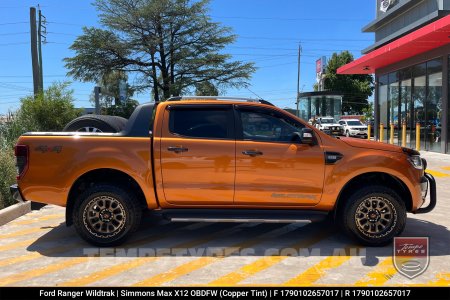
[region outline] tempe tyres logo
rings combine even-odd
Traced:
[[[429,264],[429,244],[428,237],[394,237],[394,248],[393,263],[398,272],[403,275],[411,279],[416,277],[425,272]]]

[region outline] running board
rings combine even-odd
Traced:
[[[249,223],[253,222],[260,223],[304,223],[308,224],[311,223],[311,220],[307,220],[287,219],[228,219],[200,218],[169,218],[170,221],[175,222],[208,222],[231,223]]]
[[[262,210],[240,209],[163,209],[160,212],[163,217],[174,222],[221,222],[246,223],[250,222],[265,223],[308,223],[325,220],[328,215],[328,212],[308,210]]]

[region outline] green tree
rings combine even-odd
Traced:
[[[195,92],[196,96],[218,96],[219,94],[219,90],[211,83],[207,81],[203,82],[201,82],[195,85]]]
[[[151,89],[154,94],[153,98],[157,101],[178,95],[202,82],[210,82],[217,87],[245,87],[255,69],[254,64],[231,60],[231,55],[223,53],[224,47],[235,41],[236,36],[232,34],[231,29],[211,20],[208,14],[209,0],[192,1],[188,0],[95,0],[95,6],[99,12],[100,22],[103,28],[85,27],[82,35],[77,38],[70,48],[75,51],[75,56],[65,59],[68,74],[83,81],[97,81],[106,73],[116,70],[136,73],[136,89],[141,90]]]
[[[136,100],[131,99],[134,93],[134,88],[129,85],[128,80],[128,76],[122,71],[113,71],[103,75],[97,85],[101,87],[100,103],[99,103],[103,114],[120,116],[128,118],[139,104]],[[120,87],[122,81],[125,85],[126,92],[124,100],[120,98]],[[91,96],[91,104],[95,102],[93,93]]]
[[[21,107],[17,114],[17,116],[21,121],[22,126],[28,130],[45,131],[61,131],[68,122],[81,115],[81,110],[75,108],[73,102],[73,90],[68,89],[69,83],[65,82],[63,83],[54,83],[43,92],[39,93],[37,96],[28,96],[21,99]]]
[[[348,51],[344,51],[338,54],[334,52],[328,63],[325,73],[324,89],[343,93],[342,113],[359,114],[363,113],[363,109],[368,106],[368,98],[372,95],[374,87],[373,76],[364,74],[348,75],[343,75],[337,74],[337,69],[342,66],[349,63],[354,60],[353,55]],[[317,90],[317,86],[313,87]]]
[[[363,108],[362,111],[364,117],[364,121],[368,121],[372,119],[373,119],[374,115],[374,106],[373,102],[369,102],[367,106],[368,107]]]

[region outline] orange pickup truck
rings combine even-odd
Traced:
[[[425,172],[426,162],[417,151],[377,142],[348,138],[336,138],[326,135],[295,116],[263,100],[211,97],[176,97],[158,104],[144,104],[136,108],[122,132],[114,133],[46,132],[28,133],[21,136],[15,148],[18,169],[17,184],[11,187],[14,198],[20,201],[31,201],[53,204],[66,207],[66,225],[73,225],[82,238],[95,245],[108,246],[121,244],[139,226],[144,210],[152,210],[173,221],[274,222],[310,222],[332,217],[345,232],[365,245],[377,246],[387,244],[404,230],[407,212],[424,213],[431,211],[436,203],[436,187],[434,178]]]

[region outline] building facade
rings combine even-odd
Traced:
[[[338,69],[338,74],[375,74],[375,134],[376,138],[385,142],[392,141],[396,144],[402,144],[402,127],[406,125],[406,146],[416,148],[416,135],[420,140],[420,149],[437,152],[450,153],[450,132],[449,61],[450,51],[450,0],[376,0],[376,19],[364,27],[363,32],[375,32],[375,43],[362,51],[364,55],[360,58]],[[391,128],[393,128],[393,135],[391,140]]]

